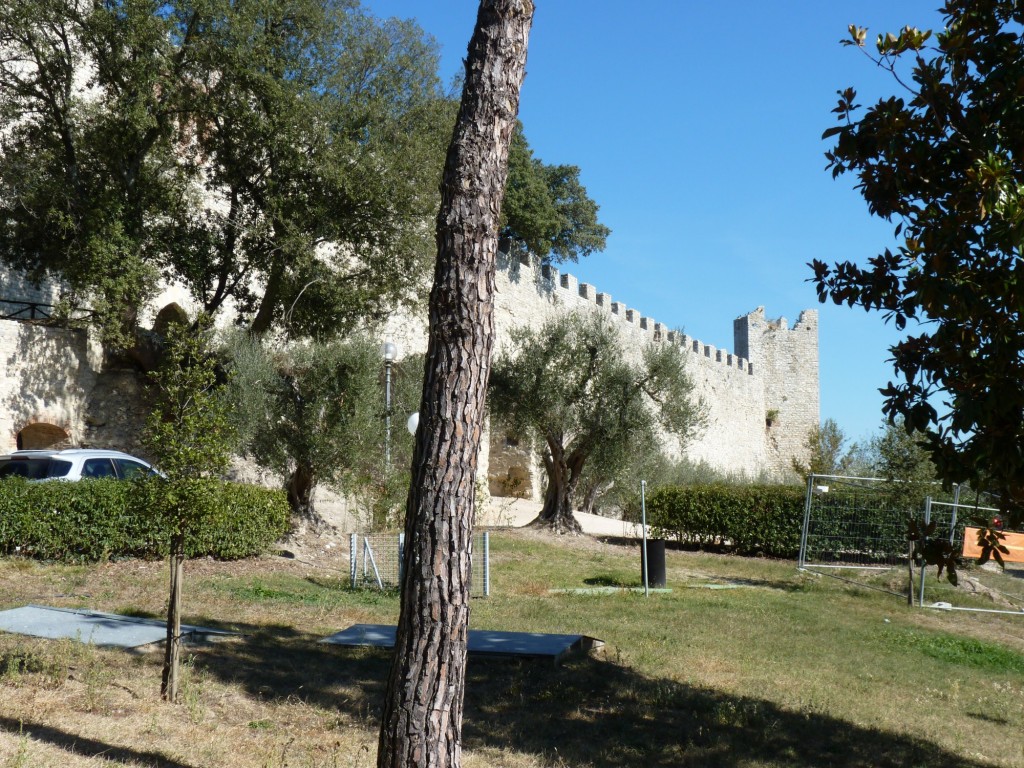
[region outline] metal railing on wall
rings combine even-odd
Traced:
[[[90,309],[82,307],[69,307],[39,302],[31,302],[0,297],[0,319],[61,325],[88,320],[94,317],[96,313]]]

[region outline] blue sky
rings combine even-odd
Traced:
[[[823,131],[832,125],[837,89],[856,86],[863,105],[900,88],[856,49],[838,45],[850,23],[869,27],[869,37],[910,24],[922,28],[941,27],[937,0],[827,0],[814,2],[666,0],[625,3],[608,0],[538,0],[519,112],[535,155],[546,162],[578,165],[589,194],[601,206],[600,219],[613,230],[605,251],[563,268],[656,320],[712,345],[733,350],[732,320],[762,304],[769,317],[785,316],[792,324],[803,308],[820,310],[821,418],[834,418],[852,440],[875,432],[882,420],[880,388],[893,376],[887,348],[900,337],[878,314],[817,302],[807,261],[865,260],[892,243],[893,224],[871,218],[850,177],[833,178],[825,169]],[[478,7],[473,0],[363,0],[375,16],[413,18],[442,45],[442,75],[447,79],[460,70]]]

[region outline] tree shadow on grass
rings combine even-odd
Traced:
[[[711,583],[731,584],[741,586],[757,587],[789,592],[800,592],[805,587],[798,581],[790,579],[770,579],[743,577],[708,576],[704,580]],[[723,554],[730,557],[742,558],[751,556],[738,554],[727,548],[717,548],[697,544],[667,540],[666,551],[681,551],[699,553]],[[610,536],[600,536],[597,540],[618,546],[635,548],[636,552],[638,571],[640,568],[640,542],[635,539]],[[673,587],[673,578],[670,570],[667,587]],[[796,562],[792,561],[794,572],[796,571]]]
[[[158,753],[141,751],[125,747],[120,747],[38,722],[19,720],[0,716],[0,729],[15,735],[23,735],[36,741],[47,743],[65,750],[78,756],[91,757],[102,757],[105,761],[148,766],[155,768],[192,768],[192,765],[168,758]],[[13,761],[9,765],[16,765]]]
[[[639,586],[642,587],[642,583],[638,580],[635,581],[623,579],[614,575],[603,574],[592,577],[584,578],[583,583],[589,586],[606,587],[614,587],[631,588]]]
[[[490,748],[537,755],[562,765],[613,768],[626,765],[737,768],[751,763],[812,768],[910,768],[939,765],[948,768],[983,768],[988,765],[954,754],[924,740],[877,729],[859,727],[817,711],[791,711],[765,700],[732,695],[647,676],[607,659],[578,656],[556,666],[548,660],[469,658],[463,744],[469,750]],[[284,626],[250,627],[246,641],[212,644],[195,657],[204,672],[267,700],[294,697],[368,723],[374,729],[379,718],[391,651],[341,648],[316,642],[319,638]]]
[[[544,664],[518,662],[471,664],[467,690],[465,741],[466,748],[499,747],[543,755],[566,764],[608,768],[625,765],[737,768],[751,763],[790,766],[849,768],[903,768],[933,766],[976,768],[986,765],[949,752],[929,742],[881,730],[859,727],[818,712],[793,712],[765,700],[735,696],[647,676],[610,661],[580,657],[554,669]]]
[[[224,627],[243,634],[242,638],[205,644],[192,649],[196,664],[212,677],[240,687],[248,694],[266,700],[297,698],[320,707],[341,709],[348,714],[365,717],[369,708],[375,711],[382,699],[391,657],[390,650],[367,648],[345,648],[319,642],[324,635],[302,632],[288,625],[232,625]],[[197,621],[205,626],[218,627],[217,622],[200,617]]]
[[[1024,579],[1024,563],[1018,563],[1006,563],[1004,571],[1009,576],[1020,579]]]

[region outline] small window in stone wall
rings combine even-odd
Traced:
[[[23,428],[17,435],[17,449],[24,450],[62,448],[67,447],[69,436],[67,432],[59,426],[47,423],[33,423]]]
[[[509,434],[505,434],[504,439],[504,444],[506,448],[518,448],[520,444],[519,440],[516,436]]]

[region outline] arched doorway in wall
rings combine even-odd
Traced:
[[[154,320],[153,331],[161,337],[166,337],[168,329],[171,324],[188,324],[190,321],[188,314],[179,304],[172,302],[161,309],[157,314]]]
[[[37,422],[28,425],[18,432],[16,437],[17,447],[20,450],[63,448],[68,446],[70,437],[66,430],[56,425],[43,422]]]
[[[533,485],[531,473],[532,443],[528,441],[524,444],[515,436],[504,432],[499,428],[493,428],[490,436],[488,489],[491,496],[530,499],[533,495]]]

